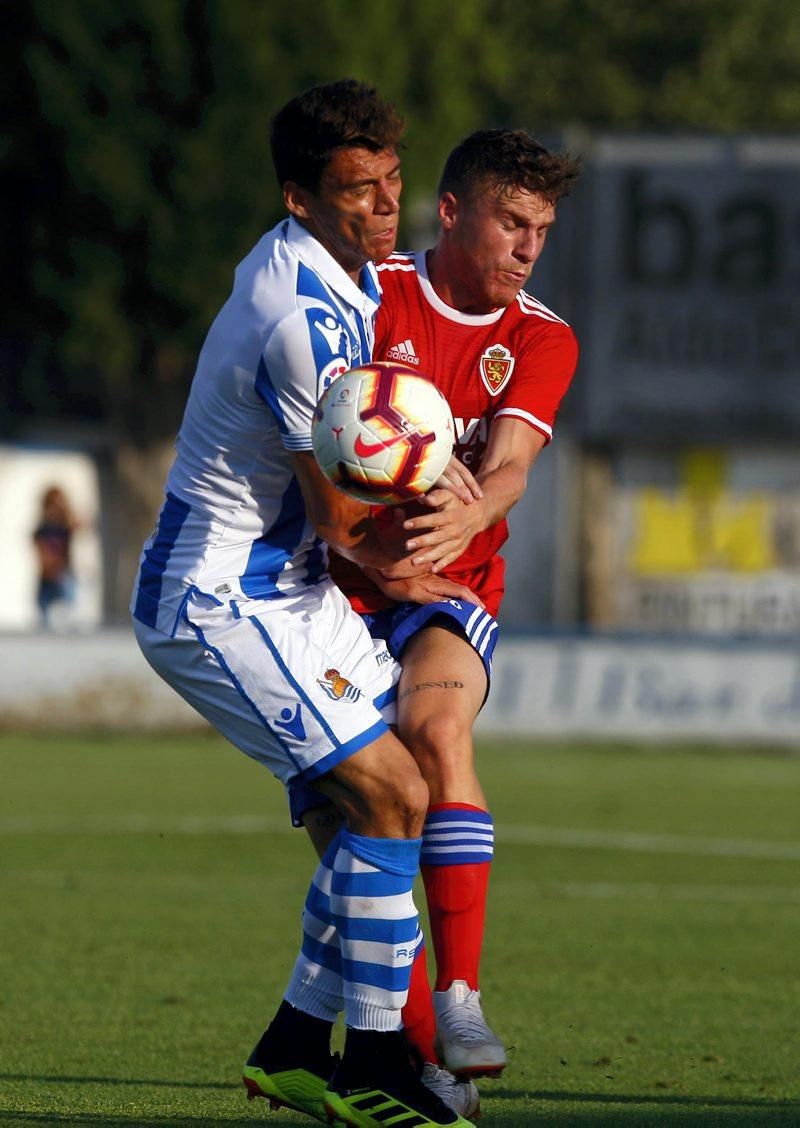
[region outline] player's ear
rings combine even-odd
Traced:
[[[455,222],[458,206],[458,202],[455,196],[450,192],[444,192],[439,199],[438,208],[438,214],[444,230],[450,230]]]
[[[285,206],[291,215],[299,219],[309,219],[311,215],[310,200],[310,191],[290,180],[283,183],[283,195]]]

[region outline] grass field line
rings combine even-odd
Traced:
[[[573,848],[606,849],[637,853],[676,854],[693,856],[796,861],[800,860],[800,843],[686,835],[674,835],[621,831],[605,831],[589,829],[507,825],[496,828],[497,841],[523,845],[541,845]]]
[[[662,883],[646,881],[610,882],[539,881],[512,877],[502,880],[506,891],[513,893],[516,886],[524,887],[524,896],[543,900],[609,900],[695,902],[707,904],[742,904],[765,903],[776,905],[800,906],[800,885],[718,883],[714,884]],[[75,887],[85,892],[120,888],[121,874],[71,867],[67,870],[41,869],[32,868],[0,870],[0,880],[64,891],[65,881],[78,883]],[[142,883],[153,891],[174,888],[185,892],[208,889],[208,877],[184,873],[155,873],[149,872],[133,877],[126,873],[125,881],[129,891]],[[229,874],[225,879],[229,888],[238,883],[245,885],[251,883],[248,877],[231,878]]]
[[[496,829],[497,842],[513,844],[571,848],[606,849],[625,852],[793,861],[800,861],[800,843],[686,835],[674,835],[528,825],[501,824]],[[51,834],[57,835],[102,834],[239,835],[265,833],[290,833],[292,829],[287,819],[255,815],[191,815],[181,816],[126,813],[115,816],[90,814],[79,816],[40,815],[0,818],[0,835]]]
[[[619,900],[617,899],[692,901],[707,903],[747,903],[760,902],[780,904],[800,904],[800,886],[759,886],[731,884],[702,885],[641,882],[592,882],[588,883],[558,882],[553,884],[554,892],[561,897],[575,899]],[[546,894],[550,886],[546,884],[538,887],[540,895]]]

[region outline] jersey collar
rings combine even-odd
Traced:
[[[311,233],[293,217],[289,217],[285,227],[285,238],[305,264],[323,279],[326,284],[353,307],[360,309],[365,309],[365,303],[377,308],[380,298],[380,289],[374,264],[370,262],[365,265],[361,272],[359,285],[354,282],[335,259]]]
[[[502,307],[497,310],[487,314],[470,314],[461,312],[446,304],[437,294],[430,281],[427,270],[426,251],[414,252],[415,266],[419,284],[423,294],[428,303],[439,313],[450,320],[462,324],[476,326],[494,324],[501,319],[506,310]]]

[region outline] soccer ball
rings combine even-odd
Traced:
[[[335,379],[319,400],[312,425],[312,443],[317,462],[328,479],[347,494],[370,504],[394,504],[411,500],[427,492],[441,475],[451,456],[454,442],[454,423],[447,400],[431,381],[404,365],[391,362],[377,362],[349,371]]]

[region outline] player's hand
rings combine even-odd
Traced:
[[[452,455],[440,478],[435,482],[432,490],[420,500],[425,504],[429,505],[436,504],[431,497],[431,493],[438,493],[443,490],[447,491],[467,505],[483,496],[481,488],[467,467]]]
[[[404,548],[410,554],[410,563],[416,567],[428,565],[434,573],[439,572],[462,555],[475,535],[487,527],[485,507],[481,500],[473,500],[472,504],[466,505],[458,500],[453,494],[442,490],[426,495],[432,503],[438,500],[438,506],[429,512],[404,520],[401,527],[412,536],[406,540]],[[433,495],[441,494],[438,499]]]
[[[421,577],[397,580],[388,579],[383,573],[373,569],[368,569],[368,574],[384,594],[396,602],[412,602],[424,604],[450,599],[454,599],[475,604],[482,608],[486,606],[468,587],[431,573]]]

